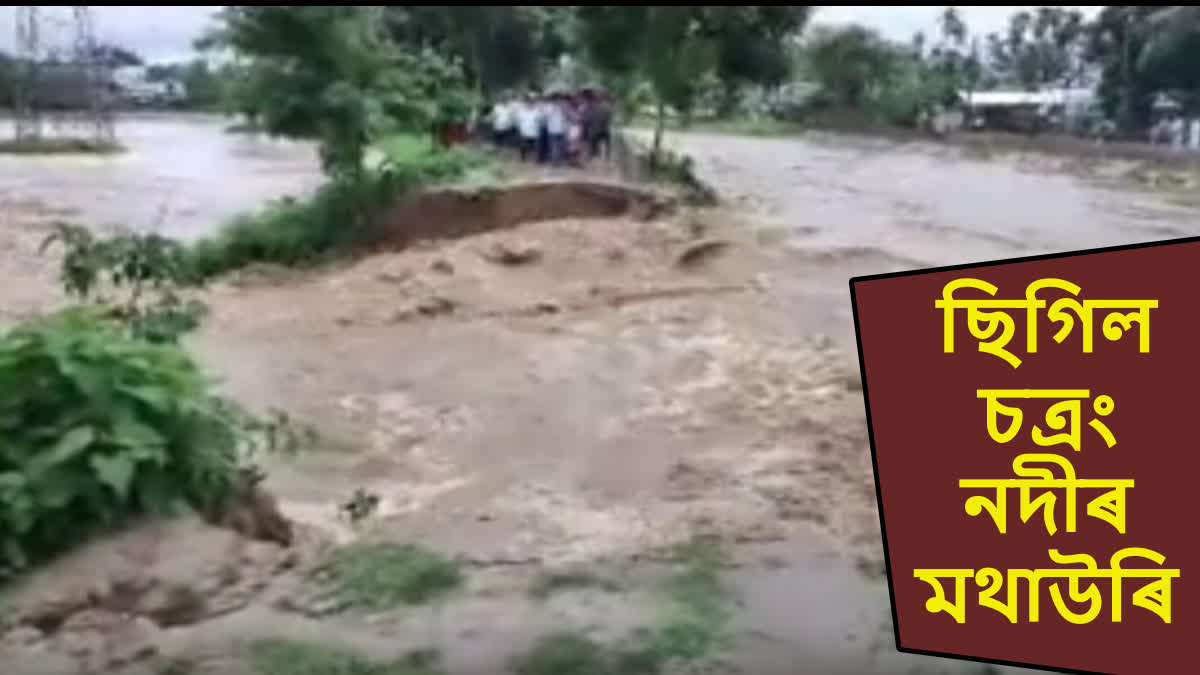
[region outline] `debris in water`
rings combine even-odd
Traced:
[[[416,307],[417,312],[424,316],[430,317],[448,314],[453,312],[457,306],[455,302],[447,298],[439,296],[435,296],[424,300]]]
[[[270,541],[285,547],[290,546],[293,540],[292,523],[281,513],[276,500],[261,484],[265,476],[257,467],[244,467],[239,469],[237,479],[229,495],[205,514],[206,520],[219,527],[230,529],[251,540]]]
[[[493,263],[508,266],[515,266],[533,263],[539,261],[542,256],[541,250],[532,244],[522,243],[513,245],[503,242],[495,242],[489,250],[483,253],[483,257]]]
[[[352,523],[356,524],[366,519],[376,512],[380,502],[380,496],[363,488],[357,488],[349,500],[342,504],[339,509]]]
[[[447,275],[452,275],[455,273],[455,269],[451,263],[444,259],[437,259],[432,263],[430,268],[432,271]]]
[[[377,278],[381,282],[398,284],[409,280],[412,276],[412,271],[405,269],[401,270],[395,271],[386,271],[379,274]]]
[[[685,268],[692,268],[702,264],[725,251],[732,245],[729,241],[717,239],[705,239],[689,245],[680,253],[675,262],[676,267]]]

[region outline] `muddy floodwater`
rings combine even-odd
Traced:
[[[116,225],[142,230],[152,229],[180,238],[192,238],[239,213],[261,206],[265,199],[312,188],[319,183],[315,149],[307,144],[277,141],[258,135],[221,133],[231,122],[214,117],[143,115],[119,122],[118,135],[127,152],[111,157],[63,156],[36,157],[0,155],[0,192],[5,198],[42,202],[59,211],[99,225]]]
[[[337,268],[220,285],[208,293],[214,312],[192,345],[229,391],[250,405],[281,407],[341,440],[338,446],[272,467],[269,481],[287,515],[337,541],[358,536],[336,518],[337,504],[360,486],[381,496],[378,535],[420,542],[471,563],[467,593],[437,608],[396,615],[307,618],[255,598],[211,621],[173,630],[156,643],[165,653],[221,655],[224,642],[246,634],[321,637],[385,655],[431,643],[443,650],[450,673],[489,673],[548,629],[638,625],[637,593],[629,603],[598,591],[537,606],[523,590],[540,569],[574,565],[633,568],[687,532],[712,532],[736,541],[737,569],[728,574],[742,596],[725,673],[998,673],[980,666],[894,653],[847,284],[856,275],[1200,234],[1196,210],[1164,196],[1078,175],[1041,158],[974,158],[949,147],[843,138],[768,139],[678,134],[669,142],[695,157],[700,172],[725,198],[721,208],[652,221],[627,218],[559,220],[376,256]],[[111,159],[1,158],[0,308],[6,321],[43,311],[55,300],[52,264],[34,252],[48,222],[67,217],[99,226],[118,222],[187,237],[210,231],[232,215],[283,193],[310,190],[318,179],[311,147],[222,133],[223,122],[200,118],[146,118],[120,126],[131,153]],[[695,269],[674,265],[679,251],[697,236],[719,237],[733,244],[727,253]],[[536,262],[501,266],[480,253],[493,245],[536,248]]]

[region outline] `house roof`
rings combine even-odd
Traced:
[[[1010,107],[1023,106],[1039,106],[1065,104],[1072,100],[1079,101],[1086,100],[1092,96],[1092,91],[1084,89],[1055,89],[1035,92],[1013,91],[960,92],[960,96],[967,105],[976,106]]]

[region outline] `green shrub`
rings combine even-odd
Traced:
[[[85,227],[59,222],[41,246],[43,252],[55,242],[66,248],[60,263],[59,278],[66,295],[93,306],[100,312],[124,325],[133,335],[153,341],[175,341],[182,335],[196,328],[208,309],[196,299],[183,298],[179,292],[183,285],[193,281],[185,256],[185,250],[179,243],[156,234],[121,233],[107,238],[98,238]]]
[[[139,338],[111,320],[86,309],[73,309],[18,327],[0,336],[0,576],[20,571],[30,563],[65,550],[68,545],[137,514],[165,512],[184,502],[203,509],[226,494],[238,463],[238,432],[226,404],[210,393],[210,384],[187,354],[175,343],[155,343]]]
[[[275,201],[259,212],[238,217],[216,235],[193,244],[187,252],[188,267],[196,279],[206,279],[242,268],[253,263],[266,263],[292,266],[316,262],[355,247],[371,217],[407,191],[424,184],[456,178],[488,162],[480,153],[464,149],[437,150],[425,140],[411,136],[398,136],[383,140],[378,147],[384,157],[381,165],[354,178],[335,178],[306,199],[285,198]]]

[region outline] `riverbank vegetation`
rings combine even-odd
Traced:
[[[375,146],[381,161],[352,175],[336,175],[311,195],[303,198],[283,198],[266,205],[261,210],[237,217],[218,232],[191,245],[186,254],[186,263],[197,281],[209,279],[257,263],[297,265],[318,263],[352,251],[374,215],[389,205],[400,195],[424,185],[461,178],[473,170],[490,167],[492,160],[481,152],[468,148],[439,149],[424,137],[400,134],[386,137]]]
[[[204,314],[203,304],[186,297],[187,272],[181,245],[156,235],[123,234],[102,240],[79,226],[59,225],[45,244],[64,248],[58,275],[71,304],[59,312],[18,325],[0,335],[0,423],[4,439],[0,446],[0,582],[21,574],[34,565],[141,516],[174,514],[186,508],[217,519],[223,505],[252,489],[256,453],[295,449],[316,439],[312,431],[292,424],[284,415],[261,418],[221,395],[181,345],[180,338],[196,328]]]

